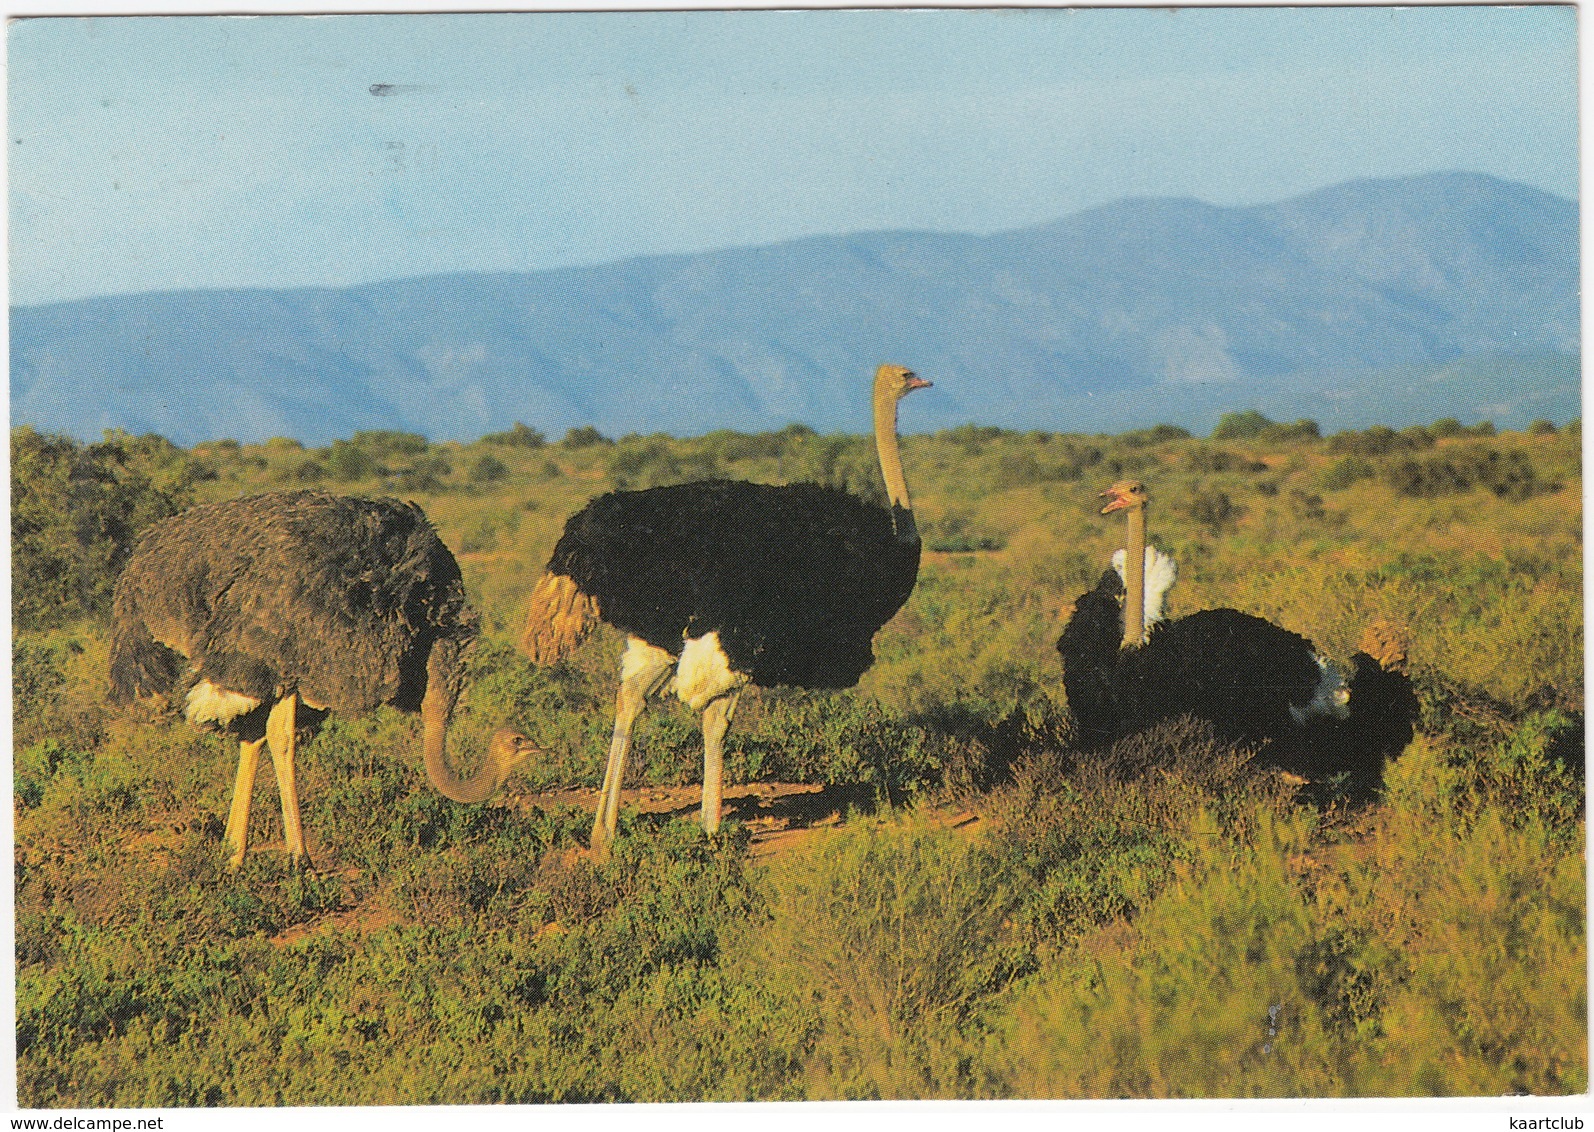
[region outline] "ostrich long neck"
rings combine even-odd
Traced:
[[[1128,508],[1127,519],[1128,526],[1124,578],[1125,587],[1123,648],[1137,647],[1144,642],[1145,576],[1145,552],[1146,518],[1144,505],[1135,505]]]
[[[890,388],[877,388],[874,397],[874,424],[879,461],[892,513],[893,523],[897,539],[902,542],[916,543],[919,538],[901,462],[897,429],[897,415],[898,397]]]
[[[503,776],[491,750],[487,753],[475,774],[468,779],[457,776],[446,762],[446,732],[456,696],[453,683],[454,670],[458,659],[458,647],[453,641],[436,641],[429,654],[427,687],[421,706],[423,733],[423,757],[429,780],[438,791],[455,802],[474,803],[486,800],[496,789]]]

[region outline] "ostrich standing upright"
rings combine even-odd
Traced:
[[[1257,746],[1265,762],[1313,780],[1343,774],[1348,793],[1363,798],[1380,787],[1384,761],[1399,754],[1413,737],[1419,706],[1406,671],[1407,634],[1387,621],[1376,621],[1364,635],[1348,681],[1305,638],[1258,617],[1230,609],[1202,610],[1172,621],[1162,620],[1162,604],[1178,573],[1171,558],[1144,545],[1147,490],[1140,481],[1122,481],[1102,494],[1111,500],[1102,512],[1128,511],[1126,563],[1145,562],[1145,594],[1127,588],[1124,566],[1106,571],[1095,589],[1081,596],[1057,646],[1065,664],[1065,690],[1084,747],[1093,748],[1184,714],[1206,721],[1223,738]],[[1136,615],[1137,596],[1143,598],[1143,612]],[[1139,635],[1127,627],[1141,624]]]
[[[594,852],[605,853],[617,826],[620,792],[634,724],[650,695],[672,683],[676,696],[703,714],[704,768],[701,820],[708,833],[717,831],[721,813],[723,746],[743,686],[852,687],[873,661],[872,638],[906,601],[916,581],[921,548],[899,455],[896,408],[903,395],[931,384],[901,366],[882,365],[872,386],[875,438],[890,509],[865,502],[841,490],[812,484],[769,485],[719,480],[605,494],[570,519],[531,598],[522,647],[539,665],[556,660],[573,649],[599,619],[627,633],[614,730],[592,835]]]
[[[417,507],[392,500],[366,500],[313,492],[280,492],[197,506],[145,529],[114,589],[110,681],[113,702],[148,694],[183,695],[188,721],[231,728],[240,738],[240,761],[225,836],[236,868],[247,850],[249,809],[261,746],[269,745],[279,785],[287,850],[294,863],[307,863],[294,771],[298,708],[362,715],[385,703],[422,715],[424,763],[433,786],[455,801],[481,802],[536,749],[524,736],[504,728],[493,735],[486,758],[472,778],[457,777],[445,759],[446,728],[461,686],[461,653],[477,636],[477,617],[467,604],[458,564]]]

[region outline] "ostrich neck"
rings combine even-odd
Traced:
[[[484,801],[495,791],[501,778],[492,751],[488,752],[475,774],[467,779],[455,774],[446,760],[446,733],[455,698],[450,677],[459,648],[451,642],[435,642],[428,660],[427,688],[421,704],[423,735],[423,758],[429,780],[438,791],[455,802],[472,803]]]
[[[889,390],[876,391],[874,402],[874,421],[877,449],[882,474],[891,508],[894,527],[898,541],[917,543],[919,538],[901,461],[897,428],[897,412],[898,398]]]
[[[1127,513],[1128,526],[1124,578],[1126,590],[1124,608],[1124,633],[1121,648],[1136,647],[1144,642],[1145,577],[1145,545],[1146,519],[1144,506],[1134,506]]]

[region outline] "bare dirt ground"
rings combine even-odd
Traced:
[[[860,788],[784,782],[758,782],[724,787],[722,816],[742,822],[750,832],[750,855],[756,860],[794,849],[841,827],[851,811],[871,812],[876,805],[872,791]],[[690,817],[699,812],[702,788],[696,784],[666,787],[652,786],[621,790],[621,808],[664,817]],[[597,790],[581,789],[522,795],[508,799],[506,804],[520,810],[570,805],[596,813]],[[961,829],[978,821],[977,815],[966,811],[948,812],[941,817],[948,826]]]

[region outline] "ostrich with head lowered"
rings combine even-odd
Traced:
[[[1171,621],[1163,620],[1161,607],[1178,574],[1173,559],[1145,544],[1146,487],[1138,481],[1122,481],[1103,493],[1109,500],[1102,513],[1128,512],[1128,543],[1093,591],[1081,596],[1057,645],[1065,666],[1065,690],[1083,747],[1092,748],[1185,714],[1207,722],[1222,738],[1258,747],[1265,762],[1314,780],[1344,773],[1351,794],[1369,794],[1381,781],[1383,763],[1410,742],[1417,710],[1400,644],[1368,645],[1353,658],[1353,674],[1348,682],[1308,639],[1254,615],[1223,608],[1199,611]],[[1144,582],[1134,578],[1137,563]]]
[[[600,619],[627,634],[614,729],[592,834],[593,851],[604,854],[616,830],[621,789],[633,727],[649,696],[666,688],[703,715],[704,765],[701,822],[709,833],[717,832],[721,816],[723,745],[744,686],[852,687],[873,661],[872,638],[906,601],[916,581],[921,549],[899,453],[896,410],[902,396],[930,385],[902,366],[883,365],[877,371],[872,392],[876,445],[889,507],[868,503],[836,488],[810,484],[772,485],[716,480],[605,494],[570,518],[532,595],[521,648],[540,665],[567,655]]]
[[[328,711],[361,715],[384,703],[422,715],[424,764],[433,786],[456,802],[480,802],[537,749],[521,734],[505,729],[494,732],[484,761],[471,778],[456,776],[445,758],[446,729],[461,686],[461,653],[477,636],[477,617],[467,605],[459,567],[417,506],[390,500],[366,500],[313,492],[280,492],[197,506],[145,529],[115,587],[110,668],[111,698],[117,703],[148,694],[182,695],[189,722],[230,728],[240,737],[240,761],[225,835],[236,868],[247,850],[250,805],[261,747],[269,746],[278,779],[287,851],[294,863],[308,863],[293,766],[301,705],[312,724]]]

